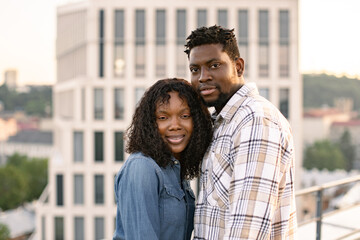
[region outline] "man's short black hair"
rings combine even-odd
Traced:
[[[185,52],[189,57],[191,49],[195,47],[207,44],[221,44],[223,47],[223,51],[226,52],[231,59],[234,60],[240,57],[239,48],[238,50],[237,41],[234,33],[234,29],[227,29],[220,26],[215,25],[210,27],[201,27],[191,32],[191,34],[187,37],[185,47],[186,48]]]

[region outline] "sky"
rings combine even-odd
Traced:
[[[360,0],[299,0],[299,68],[301,73],[326,73],[360,78],[360,33],[358,24],[360,23]],[[56,20],[56,6],[76,0],[0,0],[0,85],[4,79],[4,70],[9,69],[17,69],[19,85],[32,84],[54,84],[56,80],[55,68]]]

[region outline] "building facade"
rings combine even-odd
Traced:
[[[36,234],[39,239],[111,239],[114,230],[116,209],[113,186],[114,178],[127,156],[124,152],[124,133],[129,125],[136,105],[145,90],[157,80],[168,77],[191,78],[184,48],[185,39],[197,26],[210,26],[215,24],[234,29],[239,43],[240,52],[245,61],[245,80],[257,83],[261,93],[278,107],[289,120],[293,128],[297,153],[297,165],[299,174],[302,159],[301,152],[302,86],[298,65],[298,0],[269,0],[265,1],[235,0],[214,1],[210,0],[181,0],[177,1],[161,0],[148,1],[140,0],[126,1],[88,0],[59,7],[57,11],[57,82],[53,89],[54,101],[54,143],[57,151],[49,165],[49,184],[38,205]]]
[[[10,89],[15,90],[17,86],[17,70],[13,69],[6,69],[4,75],[4,82],[7,86]]]

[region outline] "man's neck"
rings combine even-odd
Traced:
[[[232,94],[228,96],[228,98],[221,104],[214,106],[215,109],[217,114],[219,114],[223,108],[232,97],[244,84],[239,84],[241,85],[238,85],[233,89]]]

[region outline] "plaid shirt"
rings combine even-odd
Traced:
[[[195,224],[194,239],[204,239],[208,240],[221,239],[294,239],[297,226],[296,221],[295,193],[294,188],[294,147],[292,133],[288,122],[276,108],[268,101],[259,95],[255,83],[247,83],[238,90],[227,103],[215,120],[213,141],[206,154],[202,166],[200,184],[200,191],[195,212]]]

